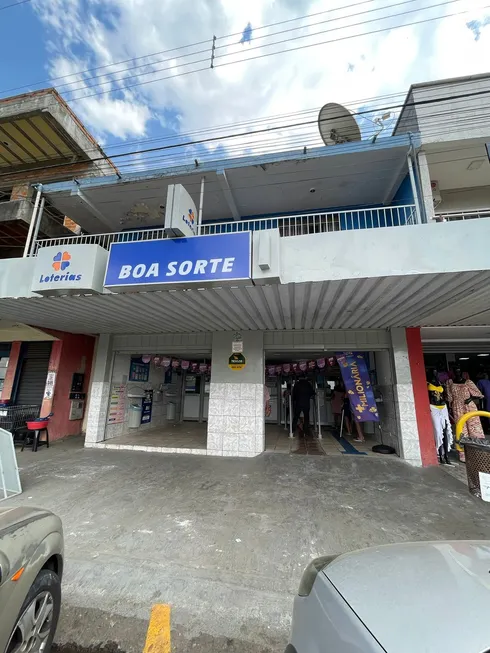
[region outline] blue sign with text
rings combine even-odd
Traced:
[[[237,233],[183,238],[117,243],[111,245],[105,279],[104,286],[111,287],[172,284],[243,280],[249,280],[251,276],[251,232]]]

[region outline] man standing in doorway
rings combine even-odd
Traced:
[[[304,373],[302,376],[294,385],[292,396],[293,406],[293,418],[292,429],[295,433],[301,413],[303,413],[304,421],[304,434],[309,435],[309,418],[311,397],[315,394],[313,387]]]

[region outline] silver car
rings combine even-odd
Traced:
[[[56,629],[61,605],[61,582],[63,570],[63,533],[60,519],[50,512],[38,509],[17,507],[0,509],[0,653],[49,653]]]
[[[490,653],[490,541],[441,541],[380,546],[341,555],[316,559],[305,569],[294,605],[291,639],[285,653],[404,653]]]

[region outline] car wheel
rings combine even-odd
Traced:
[[[57,626],[61,603],[61,583],[57,574],[50,570],[41,570],[31,586],[21,609],[6,649],[6,653],[49,653]]]

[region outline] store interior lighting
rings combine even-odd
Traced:
[[[479,357],[486,357],[490,356],[490,354],[488,353],[481,353],[476,355]]]

